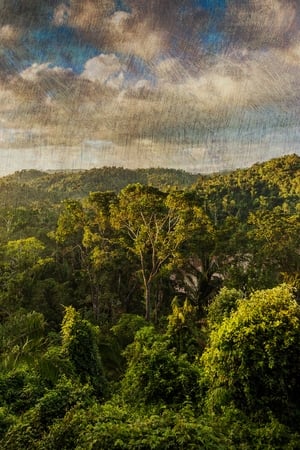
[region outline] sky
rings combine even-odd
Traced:
[[[0,0],[0,175],[25,168],[52,169],[82,169],[106,165],[133,167],[173,167],[201,173],[248,166],[256,162],[289,153],[300,153],[299,99],[300,95],[300,2],[296,0],[70,0]]]

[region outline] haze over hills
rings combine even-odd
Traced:
[[[46,202],[50,204],[56,204],[67,198],[74,198],[79,199],[88,196],[91,191],[111,191],[118,192],[129,184],[137,183],[154,186],[160,189],[181,189],[188,188],[203,180],[218,180],[219,188],[230,179],[231,175],[235,176],[236,171],[225,171],[221,173],[209,174],[204,175],[176,169],[155,168],[141,169],[130,169],[118,167],[105,167],[86,170],[62,170],[58,171],[22,170],[6,176],[0,177],[0,206],[5,207],[17,207],[37,202]],[[238,172],[250,180],[255,173],[255,178],[266,175],[258,175],[257,168],[271,178],[286,177],[288,172],[295,182],[298,177],[300,165],[300,156],[295,154],[273,159],[241,170]]]
[[[29,169],[46,171],[85,170],[104,167],[120,167],[132,169],[166,168],[183,170],[192,173],[198,173],[207,174],[247,167],[258,162],[262,162],[273,158],[282,156],[282,148],[267,148],[262,152],[260,148],[248,150],[246,148],[238,150],[223,148],[218,148],[213,153],[204,147],[167,148],[160,151],[149,146],[146,150],[138,147],[127,148],[115,145],[109,141],[87,141],[81,146],[63,147],[49,146],[26,148],[9,148],[0,150],[0,177],[25,169]],[[285,154],[295,153],[300,155],[300,151],[290,151]]]

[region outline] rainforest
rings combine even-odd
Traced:
[[[244,169],[209,175],[197,175],[170,169],[146,169],[132,170],[113,167],[85,171],[51,172],[24,170],[0,179],[0,445],[2,449],[78,450],[139,449],[205,449],[210,450],[247,449],[300,449],[300,156],[288,155]]]

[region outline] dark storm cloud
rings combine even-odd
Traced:
[[[204,0],[125,0],[118,2],[111,0],[71,0],[67,1],[51,0],[15,0],[0,0],[0,49],[16,51],[16,55],[5,55],[0,50],[0,58],[4,66],[13,66],[14,61],[8,61],[14,57],[20,60],[28,57],[21,37],[31,35],[32,30],[44,27],[56,29],[67,26],[76,31],[78,41],[90,43],[97,48],[99,52],[118,52],[141,57],[148,61],[155,61],[158,57],[165,56],[179,57],[191,71],[197,71],[207,64],[207,54],[238,46],[256,49],[263,47],[284,47],[294,41],[298,34],[300,11],[300,3],[295,0],[219,0],[212,1]],[[38,41],[33,44],[38,46]]]
[[[119,10],[113,0],[88,0],[84,2],[72,0],[67,7],[63,2],[56,9],[56,21],[67,24],[80,32],[82,37],[103,51],[110,52],[121,52],[139,56],[148,61],[156,61],[159,56],[179,57],[191,73],[195,73],[208,64],[210,60],[207,56],[228,51],[228,49],[243,47],[254,50],[273,47],[277,48],[290,46],[299,36],[300,2],[293,0],[224,0],[207,1],[203,0],[188,0],[184,1],[174,0],[126,0],[122,3],[127,7]]]
[[[188,54],[198,54],[200,47],[200,32],[204,32],[207,27],[209,15],[207,11],[193,1],[166,0],[162,1],[154,0],[129,0],[125,2],[126,7],[123,11],[115,8],[115,2],[108,0],[101,2],[97,0],[89,0],[85,2],[71,1],[69,6],[62,4],[57,8],[55,18],[56,23],[65,23],[77,29],[89,40],[101,50],[112,51],[119,51],[129,54],[136,54],[149,60],[162,54],[179,53],[184,57]]]
[[[18,71],[24,60],[28,59],[28,53],[26,47],[23,43],[24,36],[30,35],[32,30],[39,27],[47,26],[53,14],[54,9],[58,3],[56,0],[44,0],[40,1],[34,0],[17,0],[13,1],[9,0],[0,0],[0,65],[1,77],[5,76]]]
[[[32,27],[45,23],[49,20],[49,16],[53,10],[53,9],[59,2],[55,0],[17,0],[13,1],[9,0],[0,0],[0,26],[9,24],[18,27]]]
[[[291,44],[294,40],[298,38],[300,18],[300,3],[296,0],[229,0],[224,25],[229,41],[235,46],[242,45],[254,49],[270,47],[285,47]]]

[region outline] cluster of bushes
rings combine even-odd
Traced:
[[[44,335],[43,345],[32,345],[39,340],[42,317],[29,314],[24,316],[23,332],[27,329],[30,340],[17,360],[3,360],[0,382],[1,409],[0,414],[1,448],[6,449],[141,449],[182,448],[224,449],[228,448],[263,449],[298,449],[300,444],[299,424],[300,406],[300,308],[288,286],[282,285],[272,289],[256,291],[248,297],[242,297],[238,290],[223,288],[210,305],[206,322],[200,324],[194,309],[187,301],[181,306],[176,301],[164,327],[157,328],[136,315],[123,315],[117,324],[105,333],[80,315],[73,307],[67,307],[59,334]],[[107,353],[118,362],[115,371],[111,370]],[[23,337],[15,335],[15,346],[19,345]],[[7,340],[9,331],[2,329],[2,338]],[[32,328],[39,330],[36,334],[29,333]]]

